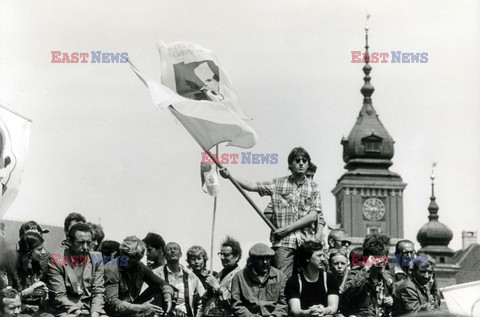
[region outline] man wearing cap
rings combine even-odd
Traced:
[[[288,165],[291,175],[263,182],[251,182],[247,180],[236,178],[241,187],[246,190],[257,192],[262,196],[270,195],[273,208],[272,223],[277,229],[271,235],[272,246],[275,251],[274,266],[290,277],[293,272],[293,266],[296,249],[307,240],[314,240],[322,236],[325,221],[321,207],[319,187],[314,181],[306,177],[307,170],[311,163],[310,154],[302,147],[295,147],[288,156]],[[224,178],[229,178],[229,172],[225,168],[219,171]]]
[[[124,240],[120,247],[120,260],[115,259],[105,265],[105,282],[106,310],[109,316],[113,317],[116,316],[128,317],[133,316],[142,316],[155,313],[155,314],[170,313],[172,306],[173,288],[160,278],[154,272],[141,262],[146,250],[145,243],[135,236],[124,238]],[[157,297],[163,298],[164,303],[162,308],[162,303],[151,303]],[[140,295],[142,286],[144,282],[150,286]]]
[[[280,317],[287,316],[287,305],[284,291],[286,283],[286,275],[279,270],[271,267],[271,260],[275,256],[275,252],[269,247],[262,243],[256,243],[249,251],[249,258],[247,262],[247,266],[233,277],[232,286],[232,308],[234,315],[239,317],[262,316],[271,316]]]

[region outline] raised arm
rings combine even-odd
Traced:
[[[237,177],[233,178],[236,180],[241,187],[245,190],[256,192],[258,192],[258,185],[254,182]],[[230,177],[230,173],[227,168],[223,168],[219,170],[220,174],[223,178],[228,178]]]

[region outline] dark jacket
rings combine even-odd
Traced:
[[[263,283],[261,283],[250,264],[246,268],[240,271],[233,277],[232,284],[232,308],[235,316],[242,317],[248,317],[253,315],[262,316],[271,316],[282,317],[287,316],[287,305],[284,291],[286,283],[286,276],[280,271],[272,267]]]
[[[424,287],[419,284],[412,278],[408,278],[395,284],[394,299],[394,311],[393,309],[394,316],[398,316],[406,314],[415,313],[422,311],[432,311],[439,310],[439,305],[440,299],[438,294],[434,290],[430,290],[431,301],[429,303],[428,297],[429,295]]]
[[[369,273],[368,273],[361,269],[351,271],[347,279],[343,296],[345,312],[341,311],[344,315],[351,314],[361,317],[370,316],[372,317],[387,316],[391,310],[391,307],[378,303],[376,287],[369,278]],[[382,275],[382,280],[384,291],[384,297],[392,296],[393,290],[394,278],[388,271],[384,271]]]

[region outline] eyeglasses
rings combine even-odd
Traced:
[[[227,258],[231,256],[232,255],[234,254],[232,253],[225,253],[219,252],[218,255],[220,258]]]
[[[342,246],[346,246],[347,247],[351,245],[351,242],[349,241],[339,240],[335,240],[341,242]]]
[[[296,159],[295,160],[295,161],[297,164],[301,162],[306,163],[309,161],[305,158],[298,158]]]

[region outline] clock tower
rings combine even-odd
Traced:
[[[336,198],[336,220],[352,237],[352,243],[359,244],[368,233],[387,233],[391,238],[403,238],[403,192],[406,186],[400,175],[389,170],[394,154],[394,141],[380,120],[373,106],[371,97],[375,89],[370,83],[370,73],[372,68],[369,64],[370,59],[368,53],[368,25],[366,29],[365,63],[363,70],[365,75],[364,82],[361,92],[364,98],[362,107],[355,123],[348,137],[342,139],[341,143],[343,147],[343,156],[346,172],[341,176],[332,192]]]

